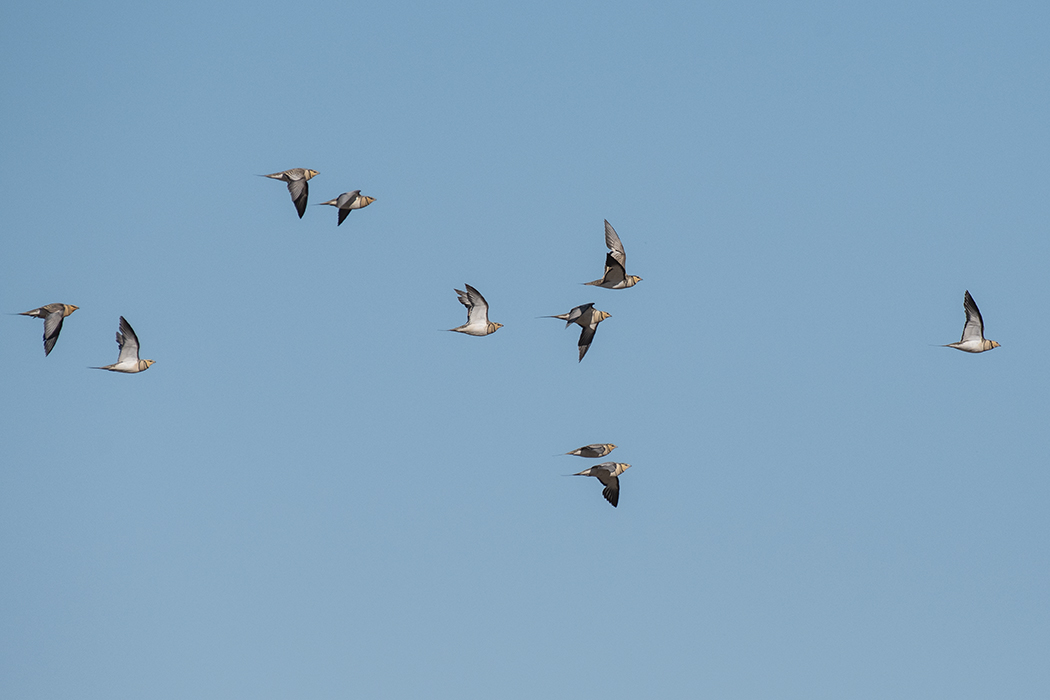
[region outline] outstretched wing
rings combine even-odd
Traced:
[[[591,344],[597,328],[597,324],[586,326],[583,327],[578,343],[579,353],[579,361],[581,361],[587,352]]]
[[[965,342],[971,340],[984,340],[983,329],[983,320],[979,310],[968,290],[964,293],[964,308],[966,315],[966,320],[960,342]]]
[[[139,357],[139,341],[134,331],[128,322],[121,315],[120,320],[119,330],[116,335],[116,339],[120,349],[117,364],[130,360],[138,361]]]
[[[287,186],[294,204],[298,213],[300,219],[303,217],[307,206],[308,194],[308,184],[307,179],[303,178],[290,181]]]
[[[602,494],[605,498],[613,507],[617,507],[618,503],[619,489],[619,481],[617,477],[611,477],[608,482],[608,486],[603,490]],[[601,479],[603,483],[607,482],[603,479]]]
[[[624,269],[626,265],[626,258],[623,246],[617,234],[609,222],[605,220],[605,240],[607,247],[611,250],[610,254],[619,264]]]
[[[468,324],[477,323],[488,324],[488,305],[482,294],[470,285],[466,284],[466,291],[459,290],[455,290],[459,296],[459,301],[468,309]]]
[[[51,352],[56,343],[63,324],[64,315],[63,310],[59,310],[47,314],[44,319],[44,328],[43,339],[46,357]]]

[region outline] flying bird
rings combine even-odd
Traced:
[[[363,208],[376,201],[374,197],[360,195],[360,190],[356,190],[341,194],[336,198],[326,202],[321,203],[321,205],[330,205],[338,208],[338,219],[337,226],[342,224],[352,210]]]
[[[966,319],[960,342],[943,345],[949,347],[972,353],[979,353],[1001,346],[998,342],[985,339],[983,332],[983,321],[980,311],[967,289],[964,295],[964,307]]]
[[[320,173],[315,170],[299,168],[295,168],[290,170],[262,176],[286,182],[300,219],[304,214],[306,209],[308,196],[308,180]]]
[[[610,289],[622,289],[631,287],[641,281],[640,277],[633,275],[627,275],[625,270],[626,258],[624,248],[617,234],[609,222],[605,219],[605,242],[610,251],[607,255],[603,278],[585,283],[592,286],[597,286]]]
[[[596,476],[605,487],[602,494],[613,507],[617,507],[619,494],[619,481],[618,476],[632,465],[624,463],[604,462],[575,474],[573,476]]]
[[[80,307],[59,303],[53,303],[19,314],[44,319],[44,327],[43,340],[45,352],[45,356],[49,355],[56,343],[62,327],[64,318],[70,315]]]
[[[568,455],[572,455],[587,458],[598,458],[606,456],[617,447],[615,444],[591,444],[563,454]]]
[[[136,373],[144,371],[154,364],[154,360],[149,359],[143,360],[139,359],[139,342],[136,334],[128,322],[121,315],[118,332],[116,334],[116,341],[120,349],[117,363],[111,365],[91,368],[126,373]]]
[[[468,315],[467,324],[448,330],[475,336],[483,336],[491,334],[503,326],[503,324],[490,322],[488,318],[488,304],[480,292],[467,283],[465,291],[455,289],[459,300],[467,309]]]
[[[593,308],[593,302],[573,308],[569,313],[548,317],[566,321],[566,329],[574,322],[583,328],[578,342],[579,354],[579,362],[583,359],[591,344],[597,328],[598,324],[611,316],[611,314]]]

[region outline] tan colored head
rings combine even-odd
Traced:
[[[146,364],[144,369],[147,369],[154,364],[155,364],[155,361],[151,359],[142,360],[142,362]]]
[[[634,275],[630,275],[626,277],[631,283],[627,286],[632,286],[643,280],[641,278]]]
[[[603,321],[612,316],[609,312],[599,311],[597,315],[597,322]]]
[[[68,316],[80,307],[73,305],[63,304],[64,308],[64,317]]]
[[[362,203],[361,207],[367,206],[377,200],[373,197],[367,196],[360,197]]]
[[[991,346],[992,348],[1001,347],[999,343],[995,341],[989,341],[991,342]]]
[[[504,326],[504,324],[492,322],[493,328],[493,332]]]
[[[310,179],[315,176],[319,174],[319,171],[314,170],[310,169],[306,169],[305,171],[306,175],[305,174],[305,179]]]

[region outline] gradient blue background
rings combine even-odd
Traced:
[[[871,8],[835,2],[613,3],[69,3],[8,3],[0,27],[2,141],[0,311],[12,314],[55,301],[80,305],[45,360],[39,320],[0,315],[0,696],[7,698],[801,698],[1043,698],[1050,683],[1048,296],[1050,148],[1050,9],[1043,3],[887,2]],[[295,167],[313,168],[311,205],[357,188],[378,200],[337,227],[335,209],[312,206],[299,221],[284,185],[255,176]],[[595,479],[561,477],[590,463],[554,455],[593,441],[621,445],[610,457],[628,462],[618,510],[608,506]],[[602,275],[604,217],[617,227],[640,285],[624,292],[579,286]],[[963,290],[970,289],[1000,350],[976,356],[932,346],[960,338]],[[452,289],[468,282],[484,293],[502,330],[484,339],[443,332],[466,319]],[[85,369],[115,361],[118,316],[132,323],[154,368],[132,377]],[[577,364],[576,331],[544,318],[588,301],[609,312],[585,361]]]

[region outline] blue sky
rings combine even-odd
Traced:
[[[16,698],[638,698],[1036,698],[1048,687],[1050,373],[1042,305],[1048,297],[1050,10],[1040,3],[733,3],[381,4],[12,4],[0,24],[2,148],[0,310],[10,315],[55,301],[79,305],[49,358],[43,357],[40,320],[0,316],[0,562],[0,696]],[[311,206],[356,188],[378,200],[337,227],[333,208],[312,206],[300,221],[284,186],[256,175],[312,167]],[[610,458],[631,463],[614,510],[594,479],[562,478],[591,463],[557,454],[594,441],[620,445]],[[639,286],[617,292],[580,286],[603,272],[603,218],[617,227]],[[477,286],[504,328],[484,339],[443,332],[465,321],[453,287]],[[978,356],[932,346],[958,340],[968,288],[1001,348]],[[115,361],[118,316],[134,325],[152,369],[133,377],[85,369]],[[612,314],[579,364],[576,331],[543,317],[589,301]]]

